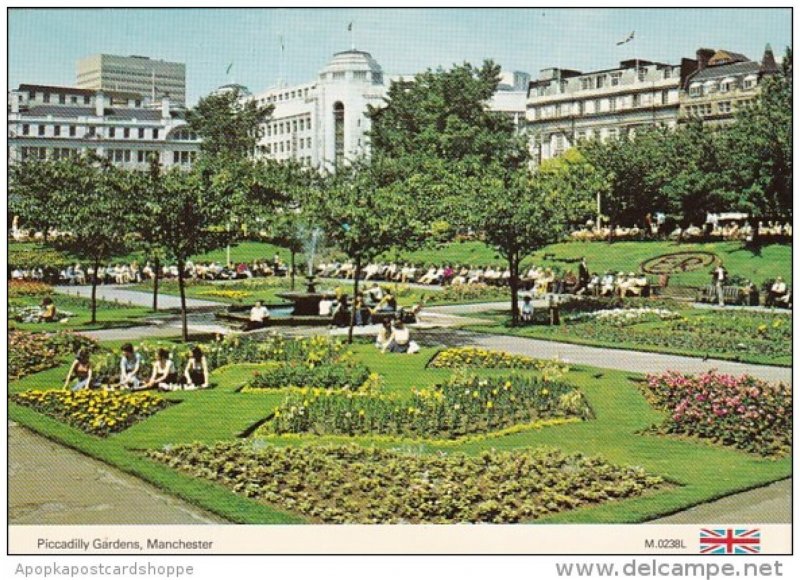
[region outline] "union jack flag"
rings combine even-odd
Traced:
[[[759,529],[702,529],[700,533],[700,554],[755,554],[760,553],[761,548],[760,543],[761,538]]]

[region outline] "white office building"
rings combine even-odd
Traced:
[[[559,155],[582,139],[597,138],[602,139],[624,136],[641,127],[654,126],[674,127],[677,123],[680,102],[679,94],[683,79],[696,68],[696,61],[684,58],[680,66],[637,59],[624,61],[616,68],[585,73],[573,70],[554,68],[543,69],[538,79],[531,82],[527,102],[527,130],[530,136],[532,156],[536,164]]]
[[[72,87],[23,84],[9,93],[7,154],[9,163],[35,159],[55,159],[90,152],[109,159],[116,165],[131,168],[146,168],[151,156],[157,156],[162,166],[189,166],[194,160],[200,145],[198,137],[186,127],[182,111],[171,109],[169,98],[163,98],[158,108],[152,108],[147,98],[137,93],[93,90]]]
[[[343,160],[352,159],[368,153],[370,121],[366,114],[369,106],[382,106],[390,84],[394,80],[411,80],[409,76],[386,78],[379,63],[367,52],[355,49],[336,53],[314,81],[294,86],[273,88],[244,98],[255,99],[262,105],[273,104],[274,109],[257,149],[257,154],[280,160],[295,159],[304,164],[315,167],[331,168]],[[505,112],[519,125],[524,124],[525,100],[528,78],[523,72],[506,75],[489,107]]]

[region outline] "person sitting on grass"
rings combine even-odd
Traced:
[[[356,299],[354,306],[355,325],[360,326],[371,324],[371,310],[365,305],[363,295],[359,294]]]
[[[391,319],[385,317],[382,321],[381,326],[376,337],[375,346],[383,352],[389,347],[389,345],[392,333]]]
[[[387,352],[398,353],[404,353],[408,352],[410,343],[410,332],[400,319],[396,319],[393,324],[393,329],[387,345],[382,350],[383,353]]]
[[[120,387],[126,389],[136,390],[140,388],[140,380],[138,376],[141,366],[141,354],[135,353],[132,344],[126,343],[121,347],[122,355],[120,362]]]
[[[530,294],[523,297],[523,304],[520,309],[520,318],[523,323],[533,323],[534,309]]]
[[[774,306],[779,299],[784,297],[787,291],[787,285],[779,275],[771,286],[767,296],[766,305],[769,306]]]
[[[202,388],[207,388],[209,385],[209,375],[206,358],[201,348],[197,346],[192,349],[192,355],[187,362],[184,374],[187,389]]]
[[[49,297],[44,297],[40,306],[40,310],[38,314],[38,321],[40,322],[49,323],[56,322],[57,318],[57,310],[53,300]]]
[[[77,353],[76,357],[71,366],[64,384],[64,389],[69,388],[73,391],[77,391],[91,388],[92,384],[92,378],[93,374],[90,359],[89,350],[83,349]],[[71,387],[69,386],[70,382],[74,377],[75,381]]]
[[[158,350],[156,362],[153,365],[152,374],[150,380],[146,383],[145,388],[159,388],[165,390],[170,390],[172,386],[177,382],[177,375],[174,364],[166,349],[162,348]]]

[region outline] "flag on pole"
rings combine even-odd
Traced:
[[[350,22],[347,28],[348,32],[352,32],[353,22]]]
[[[231,62],[226,69],[226,75],[228,75],[232,69],[233,63]]]
[[[635,35],[635,31],[632,31],[625,39],[616,43],[616,45],[622,45],[627,43],[633,40]]]

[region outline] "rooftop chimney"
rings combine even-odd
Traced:
[[[103,91],[98,91],[95,95],[95,115],[99,117],[104,116],[105,104],[105,97]]]
[[[706,68],[710,59],[712,58],[716,51],[712,49],[701,48],[696,51],[696,58],[698,63],[697,70],[700,71]]]
[[[164,95],[161,101],[162,119],[171,119],[170,108],[170,100],[168,95]]]

